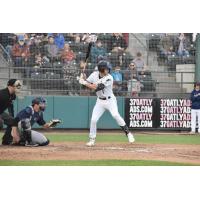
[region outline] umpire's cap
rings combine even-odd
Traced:
[[[22,85],[22,84],[19,80],[15,79],[11,79],[7,82],[7,86],[16,87],[20,89]]]
[[[110,67],[108,62],[104,60],[103,60],[99,62],[98,65],[98,71],[103,71],[105,69],[109,70],[110,73]]]

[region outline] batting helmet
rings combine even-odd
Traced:
[[[32,106],[36,105],[34,104],[40,105],[40,109],[41,111],[45,111],[46,105],[47,102],[45,98],[41,97],[37,97],[33,99],[32,102]]]
[[[111,69],[109,63],[107,61],[103,60],[99,62],[98,65],[98,71],[102,72],[103,71],[106,69],[109,70],[109,73]]]

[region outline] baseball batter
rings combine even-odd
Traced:
[[[97,127],[96,126],[99,119],[106,110],[110,112],[112,116],[125,133],[128,138],[129,143],[133,143],[135,140],[132,134],[129,130],[124,120],[120,115],[118,111],[117,101],[115,96],[114,96],[112,88],[113,88],[113,77],[109,74],[110,70],[109,65],[107,61],[100,61],[98,64],[98,71],[93,72],[85,81],[84,76],[82,74],[79,80],[79,83],[91,89],[95,90],[97,97],[96,105],[95,106],[92,113],[91,123],[90,126],[89,141],[86,145],[90,147],[95,145],[95,140],[97,131]]]

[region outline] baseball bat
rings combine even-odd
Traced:
[[[95,35],[91,35],[89,36],[90,40],[86,54],[85,63],[84,67],[82,71],[83,74],[84,72],[87,64],[88,58],[89,58],[92,46],[97,40],[97,36]]]
[[[88,46],[88,48],[86,54],[85,63],[84,67],[82,71],[82,73],[84,73],[87,63],[88,60],[90,55],[91,49],[93,42],[90,42]]]

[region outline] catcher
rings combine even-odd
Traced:
[[[13,127],[12,130],[11,134],[13,138],[12,144],[17,145],[31,147],[41,146],[45,146],[49,144],[49,141],[42,133],[32,130],[32,127],[35,122],[37,123],[44,128],[48,128],[55,127],[58,123],[62,122],[60,120],[56,119],[52,120],[48,123],[47,124],[43,118],[43,112],[45,111],[46,105],[46,100],[41,97],[37,97],[32,100],[32,105],[27,107],[19,112],[16,117],[15,119],[18,124],[18,127]]]

